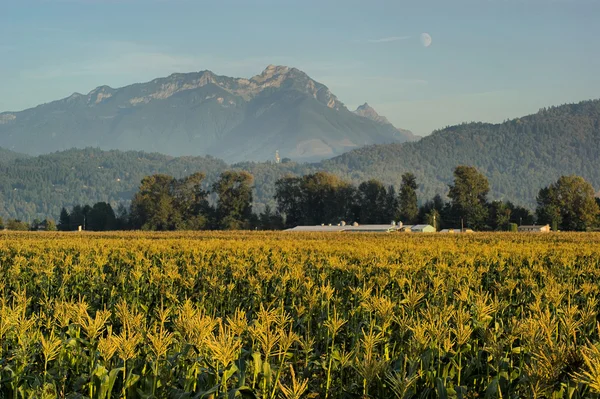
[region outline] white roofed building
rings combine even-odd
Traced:
[[[297,232],[393,232],[398,231],[403,227],[402,223],[362,225],[355,223],[351,225],[348,225],[343,222],[337,225],[326,225],[304,226],[297,226],[284,231]]]

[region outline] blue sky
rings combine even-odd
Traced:
[[[434,129],[466,121],[496,122],[534,112],[542,107],[600,97],[600,2],[595,0],[433,0],[426,1],[246,0],[0,0],[0,111],[15,111],[68,96],[74,92],[86,93],[101,84],[117,87],[179,72],[206,70],[229,76],[250,77],[261,72],[269,63],[298,67],[326,85],[351,109],[366,101],[396,125],[426,136]],[[434,43],[426,49],[418,37],[424,32],[431,34]]]

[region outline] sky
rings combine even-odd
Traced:
[[[86,93],[101,85],[119,87],[181,72],[209,70],[221,75],[248,78],[258,74],[269,64],[295,66],[326,86],[351,110],[366,102],[396,125],[423,136],[438,128],[470,121],[497,122],[536,112],[541,108],[600,97],[600,1],[596,0],[368,0],[211,0],[0,0],[0,111],[17,111],[69,96],[75,92]],[[432,44],[426,48],[419,37],[425,32],[432,36]]]

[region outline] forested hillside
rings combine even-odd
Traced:
[[[445,193],[455,167],[462,164],[475,166],[489,179],[491,186],[491,198],[506,199],[533,207],[539,189],[549,184],[562,175],[578,174],[591,182],[596,190],[600,190],[600,101],[596,100],[544,109],[537,114],[511,120],[501,124],[471,123],[446,128],[435,132],[417,142],[400,145],[371,146],[353,151],[323,162],[321,168],[358,182],[372,176],[390,184],[399,185],[402,173],[409,171],[415,174],[419,183],[419,191],[426,198]]]
[[[208,157],[171,157],[159,154],[150,154],[139,152],[102,151],[95,149],[84,149],[61,152],[37,157],[23,158],[0,163],[0,216],[20,218],[24,220],[31,220],[36,217],[48,217],[57,218],[63,206],[104,201],[116,204],[123,202],[127,203],[138,189],[141,179],[145,176],[157,173],[164,173],[180,177],[201,170],[205,172],[208,178],[213,179],[228,166],[223,161]]]
[[[491,190],[489,198],[507,200],[535,209],[535,199],[540,189],[554,182],[562,175],[579,174],[592,184],[596,191],[600,190],[600,101],[587,101],[581,103],[545,109],[536,114],[498,124],[470,123],[446,128],[413,143],[366,147],[320,163],[306,164],[287,161],[281,164],[248,162],[231,165],[211,157],[176,157],[138,152],[100,151],[96,149],[72,150],[30,158],[6,151],[0,151],[0,216],[27,219],[50,217],[57,218],[61,208],[83,203],[106,201],[116,205],[123,202],[128,203],[143,177],[155,173],[166,173],[178,178],[197,172],[206,173],[206,184],[212,184],[220,172],[227,169],[246,170],[254,176],[254,191],[255,209],[261,211],[264,204],[274,205],[275,181],[287,174],[301,175],[321,170],[333,173],[356,184],[371,178],[380,179],[385,185],[394,184],[398,189],[403,172],[413,172],[417,177],[419,201],[424,203],[436,194],[447,195],[454,168],[462,164],[475,166],[489,179]]]
[[[16,159],[25,158],[29,157],[27,155],[0,148],[0,163],[3,162],[9,162],[14,160]]]

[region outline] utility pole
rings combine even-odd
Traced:
[[[464,232],[464,220],[461,216],[461,232]]]

